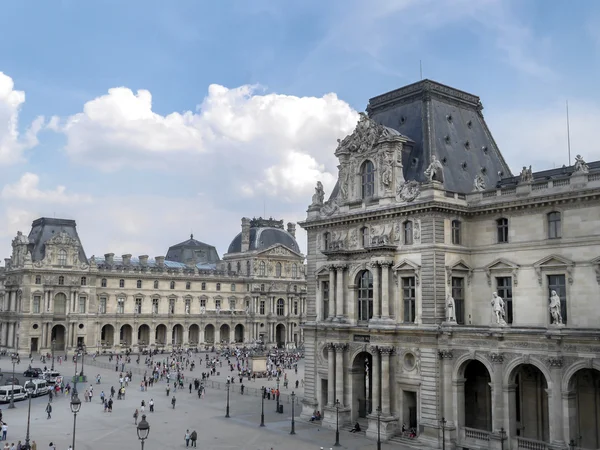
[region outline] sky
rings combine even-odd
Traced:
[[[241,227],[241,217],[270,216],[292,222],[303,220],[317,180],[322,180],[328,196],[335,182],[337,140],[351,133],[369,98],[420,80],[428,78],[480,96],[489,127],[513,173],[530,164],[537,171],[567,164],[566,104],[568,100],[572,156],[580,153],[586,161],[600,160],[600,146],[595,132],[600,122],[600,2],[593,0],[370,0],[286,1],[120,0],[4,0],[0,6],[0,258],[11,257],[11,240],[19,230],[27,234],[34,218],[51,217],[75,219],[87,256],[109,253],[158,256],[193,233],[196,239],[214,245],[221,256]],[[298,228],[299,248],[305,250],[305,233]]]

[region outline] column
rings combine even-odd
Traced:
[[[328,385],[327,402],[328,406],[333,406],[335,403],[335,353],[334,345],[330,343],[326,345],[328,353]]]
[[[11,311],[12,309],[12,290],[8,290],[7,293],[7,304],[6,311]]]
[[[437,354],[441,360],[442,372],[442,415],[447,421],[446,428],[452,428],[456,425],[454,419],[458,420],[454,413],[453,392],[452,380],[453,356],[452,352],[447,350],[442,350]],[[464,397],[458,397],[458,402],[462,402],[464,405]]]
[[[550,393],[548,389],[549,434],[549,441],[553,444],[564,447],[565,443],[563,425],[562,385],[559,381],[562,379],[562,374],[563,358],[551,357],[548,361],[550,365],[552,377],[555,381],[554,386]]]
[[[508,429],[508,425],[504,423],[504,397],[502,375],[503,354],[498,353],[493,353],[490,355],[493,365],[493,373],[491,374],[492,396],[492,430],[497,433],[501,428]]]
[[[371,265],[373,277],[373,318],[381,318],[381,312],[379,300],[380,300],[379,289],[379,262],[372,262]]]
[[[391,395],[390,386],[390,357],[394,350],[394,347],[384,347],[380,348],[381,356],[381,386],[382,408],[382,414],[385,416],[389,416],[391,411],[390,410],[390,399]]]
[[[10,322],[9,325],[8,345],[8,347],[12,348],[14,345],[14,328],[15,326],[13,322]]]
[[[189,344],[189,327],[186,323],[186,325],[184,325],[183,338],[183,343],[181,344]],[[133,345],[136,345],[137,343],[137,338],[135,337],[133,337]],[[133,334],[137,335],[134,330]]]
[[[375,346],[371,346],[370,351],[372,358],[371,377],[372,375],[372,404],[371,406],[372,414],[376,414],[377,408],[381,406],[380,397],[380,359],[379,348]]]
[[[335,354],[336,358],[335,369],[335,394],[336,400],[340,400],[340,408],[344,403],[344,352],[346,348],[346,344],[337,343],[335,346]]]
[[[344,287],[343,283],[344,279],[344,271],[345,265],[339,265],[335,267],[337,272],[336,289],[336,317],[340,319],[344,317],[343,303],[344,297]]]
[[[381,264],[382,274],[382,278],[381,297],[382,307],[381,316],[386,319],[390,317],[389,298],[389,267],[391,266],[391,262],[387,261],[383,261]]]
[[[329,268],[329,288],[328,309],[329,309],[327,318],[337,316],[336,312],[335,291],[336,291],[335,286],[335,268],[332,264]]]

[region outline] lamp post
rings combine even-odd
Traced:
[[[229,413],[230,409],[229,398],[230,385],[230,381],[228,380],[226,384],[227,392],[227,398],[226,409],[226,413],[225,417],[228,418],[230,418],[230,414]]]
[[[506,432],[504,428],[502,427],[501,426],[500,432],[501,446],[501,450],[504,450],[504,442],[507,438],[506,437]]]
[[[141,449],[143,450],[144,448],[144,442],[147,438],[149,434],[150,429],[150,425],[149,424],[146,420],[146,415],[144,414],[141,419],[137,426],[137,432],[138,438],[141,442]]]
[[[335,405],[336,409],[336,438],[334,446],[336,446],[336,447],[340,446],[339,437],[339,410],[340,404],[339,399],[336,399]]]
[[[27,427],[25,443],[25,446],[23,450],[31,450],[29,442],[30,435],[29,430],[30,432],[30,420],[31,402],[31,398],[35,389],[35,385],[31,380],[26,383],[25,388],[28,394],[28,408]]]
[[[294,408],[295,394],[293,390],[291,394],[292,403],[291,410],[292,410],[291,425],[291,429],[290,433],[291,435],[295,435],[295,427],[294,412]]]
[[[261,420],[260,427],[265,427],[264,420],[264,404],[265,392],[265,388],[263,385],[261,388],[262,397],[261,402]]]
[[[76,388],[74,388],[71,398],[70,407],[74,415],[73,434],[73,436],[72,449],[75,450],[76,426],[76,417],[81,407],[81,401],[78,396],[78,394]]]
[[[442,450],[445,450],[445,427],[447,422],[445,418],[443,416],[442,418],[440,421],[440,422],[442,429]]]
[[[376,411],[377,413],[377,450],[381,450],[380,427],[380,423],[381,415],[382,411],[381,406],[378,406]]]
[[[11,361],[13,366],[12,376],[12,380],[11,382],[12,386],[11,391],[11,396],[10,400],[9,409],[13,409],[15,408],[14,401],[14,389],[15,369],[15,365],[18,359],[18,357],[13,354],[11,357]]]
[[[56,339],[53,338],[51,342],[51,355],[52,359],[51,364],[51,370],[54,371],[54,354]]]
[[[280,412],[279,401],[279,396],[280,378],[278,374],[276,381],[277,383],[277,390],[275,394],[276,396],[276,413],[278,413]]]
[[[571,439],[569,443],[570,450],[575,450],[576,446],[576,441],[573,439]]]

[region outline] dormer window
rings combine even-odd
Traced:
[[[375,176],[375,172],[373,163],[369,159],[362,164],[361,170],[361,189],[362,198],[366,199],[370,198],[374,196]]]
[[[64,250],[62,249],[58,251],[58,265],[65,266],[67,265],[67,252]]]

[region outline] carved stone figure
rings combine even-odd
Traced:
[[[582,155],[576,155],[575,159],[574,170],[575,173],[588,173],[589,171],[589,167],[585,162],[581,156]]]
[[[24,264],[26,255],[28,251],[27,249],[27,245],[29,241],[28,237],[24,235],[21,231],[17,231],[17,236],[13,239],[12,244],[13,249],[12,266],[21,266]]]
[[[371,243],[373,246],[382,245],[386,245],[390,243],[390,236],[392,229],[386,230],[386,224],[380,225],[373,225],[371,228]]]
[[[455,302],[453,298],[450,294],[448,294],[446,300],[446,321],[449,323],[456,323],[455,310]]]
[[[312,201],[312,205],[310,206],[321,206],[323,205],[324,197],[325,193],[321,181],[317,181],[317,185],[315,189],[315,193],[313,194]]]
[[[205,306],[201,306],[200,310],[200,314],[204,315],[206,312],[206,308]]]
[[[496,322],[499,325],[506,325],[505,318],[505,304],[502,298],[498,296],[496,292],[493,292],[493,297],[491,301],[492,309],[495,316]]]
[[[561,301],[555,290],[551,290],[551,295],[549,301],[549,309],[551,316],[552,320],[552,324],[560,325],[564,322],[562,321],[561,306]]]
[[[443,183],[443,167],[441,163],[434,154],[432,155],[430,163],[428,167],[424,172],[428,182],[437,181]]]
[[[415,200],[419,196],[420,192],[420,186],[418,182],[414,180],[406,181],[398,187],[397,191],[397,195],[402,201],[407,202],[411,202]]]
[[[331,199],[327,201],[326,201],[321,209],[320,213],[326,216],[330,216],[339,211],[339,206],[337,202],[337,199]]]
[[[348,198],[349,176],[349,172],[347,164],[339,166],[339,191],[342,199],[345,200]]]
[[[420,220],[414,220],[413,223],[413,239],[416,243],[420,242],[421,235],[421,231],[420,226],[421,225]]]
[[[526,183],[533,181],[532,169],[530,165],[528,169],[525,165],[523,168],[520,174],[520,178],[521,182]]]
[[[381,164],[382,170],[381,177],[381,181],[386,191],[388,191],[392,188],[393,174],[393,156],[390,152],[386,152],[381,155]]]
[[[358,241],[358,231],[357,229],[353,229],[350,234],[350,247],[353,248],[357,248],[359,244]]]
[[[484,180],[482,176],[479,174],[477,174],[474,180],[474,190],[478,192],[484,191],[486,189],[486,185]]]

